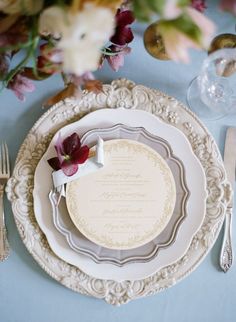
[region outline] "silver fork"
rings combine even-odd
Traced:
[[[8,256],[10,251],[9,244],[7,238],[7,232],[5,224],[3,198],[5,185],[10,176],[10,166],[8,150],[6,143],[2,143],[0,147],[0,261],[4,261]]]

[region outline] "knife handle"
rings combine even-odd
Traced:
[[[220,266],[222,270],[226,273],[230,268],[232,266],[233,260],[232,238],[232,207],[228,207],[226,213],[224,224],[224,232],[222,246],[220,256]]]

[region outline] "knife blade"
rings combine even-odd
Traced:
[[[226,213],[224,225],[224,231],[222,244],[220,256],[220,266],[224,272],[227,272],[233,263],[233,258],[232,235],[232,227],[233,205],[234,201],[233,194],[235,182],[236,162],[236,128],[231,127],[226,131],[226,136],[224,152],[224,163],[227,176],[229,182],[230,182],[232,190],[232,194],[229,203],[228,202]]]
[[[224,165],[226,170],[228,181],[230,182],[232,190],[234,191],[235,180],[236,162],[236,128],[230,127],[227,131],[226,136],[224,152]],[[233,205],[233,195],[228,206],[232,207]]]

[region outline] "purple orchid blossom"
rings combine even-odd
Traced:
[[[16,74],[10,82],[8,83],[7,88],[12,90],[17,97],[22,101],[26,100],[25,99],[24,91],[25,92],[33,92],[35,88],[35,87],[32,81],[25,77],[20,74]]]
[[[131,28],[128,26],[133,23],[135,19],[131,10],[123,10],[118,9],[116,16],[116,25],[115,34],[111,37],[110,41],[114,44],[120,46],[124,46],[132,41],[134,37]]]
[[[79,164],[83,164],[88,158],[89,153],[89,149],[87,145],[81,146],[80,137],[75,133],[66,138],[67,139],[62,140],[60,132],[57,140],[55,147],[57,153],[57,157],[54,157],[48,160],[49,165],[56,171],[62,170],[66,176],[71,176],[75,174],[78,170]]]
[[[124,64],[124,56],[130,53],[131,52],[131,48],[129,47],[124,47],[124,48],[117,46],[113,45],[109,47],[114,54],[115,55],[111,55],[105,56],[110,66],[113,70],[117,72],[121,66],[122,67]],[[117,54],[114,53],[118,52],[117,53]]]
[[[206,1],[204,0],[192,0],[192,7],[199,11],[199,12],[203,13],[207,7],[206,5]]]

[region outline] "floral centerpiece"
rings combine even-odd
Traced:
[[[188,48],[207,49],[214,32],[214,24],[203,13],[207,6],[205,0],[132,0],[128,1],[118,0],[13,0],[0,0],[0,78],[2,86],[12,90],[21,101],[25,99],[24,93],[34,91],[34,85],[33,80],[42,80],[60,72],[66,85],[65,90],[56,97],[60,100],[63,96],[74,95],[80,96],[81,88],[96,92],[102,90],[102,85],[100,81],[94,79],[92,72],[102,67],[107,62],[115,72],[123,66],[125,57],[131,50],[130,44],[134,37],[132,30],[132,25],[135,20],[149,22],[155,15],[159,18],[157,24],[148,31],[147,37],[159,34],[165,53],[165,58],[185,62],[189,61]],[[219,5],[224,9],[236,13],[236,2],[232,0],[223,0]],[[24,51],[24,57],[17,65],[12,66],[11,60],[20,51]],[[152,49],[147,41],[146,49],[152,54]],[[151,46],[156,46],[155,42]]]

